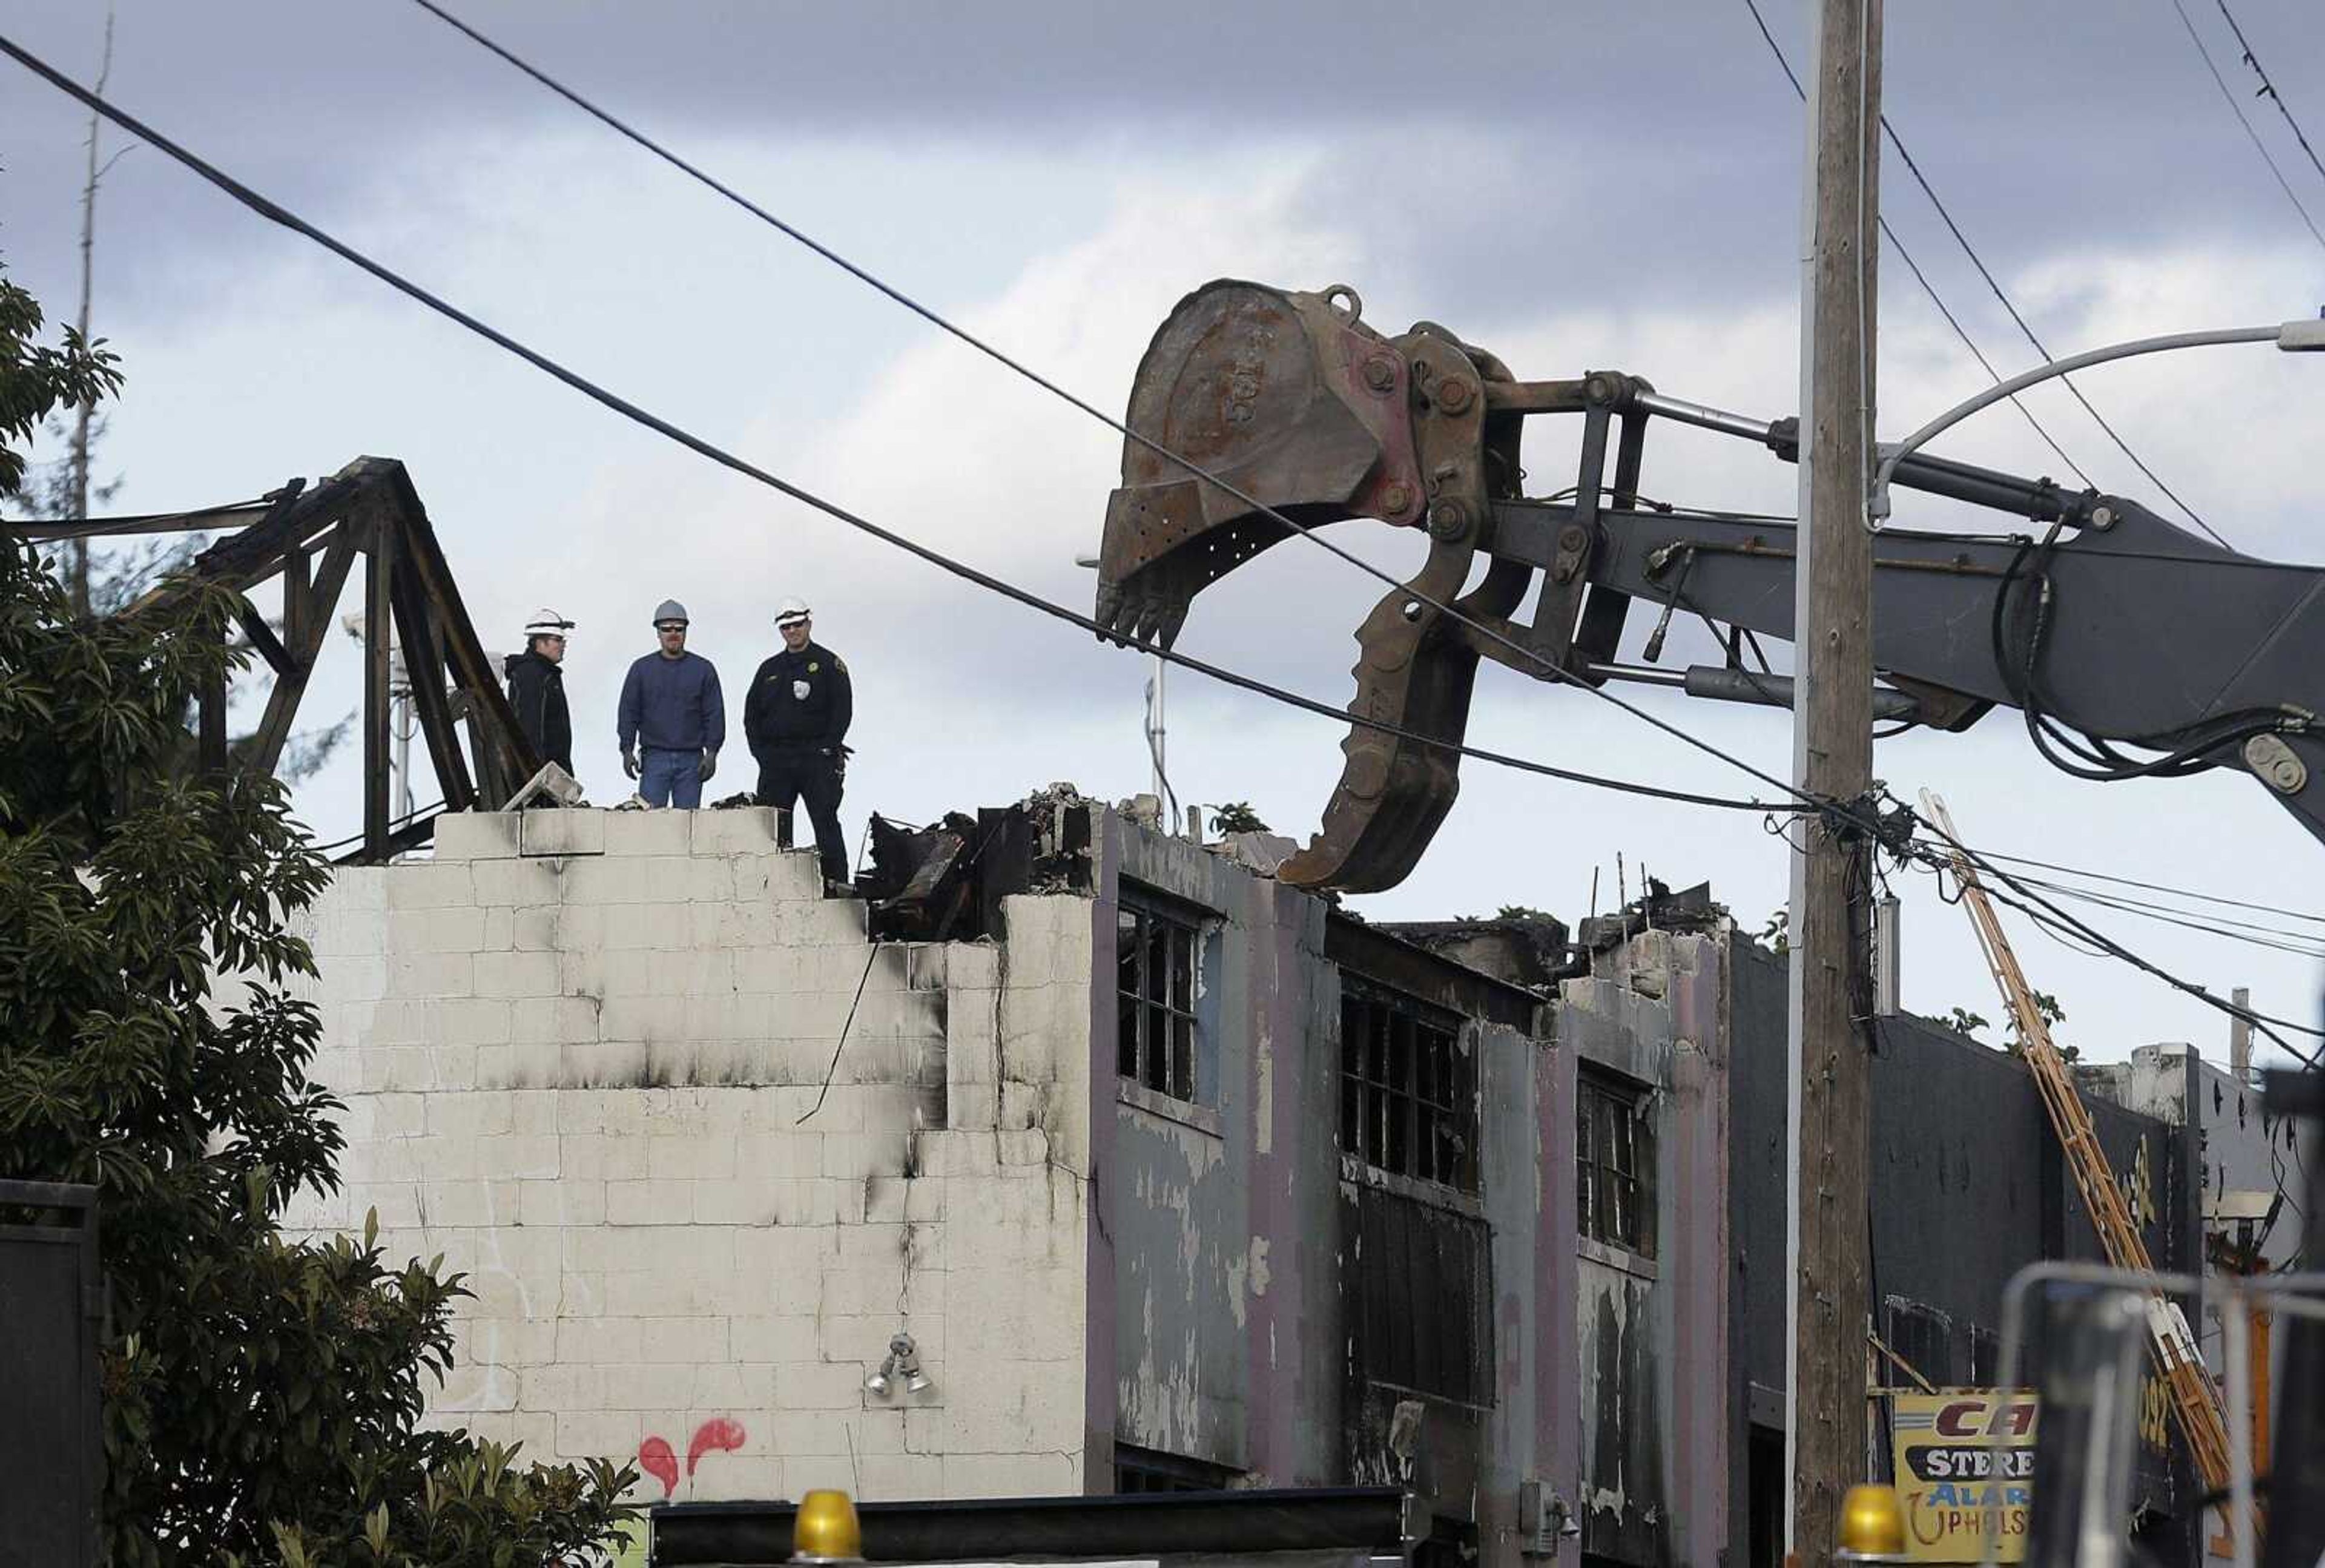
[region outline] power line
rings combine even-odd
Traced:
[[[1912,155],[1885,113],[1881,122],[1883,132],[1963,252],[2021,332],[2046,363],[2057,357],[2041,339],[1976,250]],[[2058,377],[2070,394],[2127,459],[2191,521],[2226,549],[2228,542],[2160,478],[2091,404],[2070,376]],[[1754,0],[1746,0],[1762,33],[1782,64],[1797,94],[1804,94],[1801,83]]]
[[[1877,218],[1882,234],[1950,329],[1992,381],[1997,384],[2004,378],[1943,300],[1885,216]],[[2054,454],[2089,487],[2097,488],[2094,481],[2069,455],[2017,394],[2008,400]],[[1754,0],[1745,0],[1756,24],[1800,99],[1806,101],[1805,90]]]
[[[2282,96],[2264,68],[2225,0],[2215,0],[2243,52],[2244,61],[2250,67],[2262,83],[2261,96],[2272,101],[2291,128],[2298,144],[2321,178],[2325,178],[2325,163],[2309,142]]]
[[[1968,847],[1903,802],[1897,808],[1905,820],[1941,842],[1943,849],[1907,840],[1902,851],[1916,862],[1942,874],[1954,870],[1952,860],[1957,855],[1986,877],[2012,890],[2018,897],[1996,895],[2057,938],[2070,932],[2110,956],[2159,979],[2221,1013],[2249,1023],[2265,1037],[2313,1069],[2320,1066],[2320,1053],[2299,1050],[2276,1031],[2280,1029],[2325,1040],[2325,1030],[2238,1007],[2143,956],[2026,886],[2024,880],[1996,867],[1989,858]]]
[[[1226,493],[1283,527],[1417,602],[1437,611],[1544,673],[1551,679],[1589,693],[1675,738],[1817,810],[1831,807],[1784,781],[1584,679],[1517,640],[1410,585],[1290,518],[1212,471],[1171,450],[953,321],[742,194],[430,0],[413,0],[414,4],[603,124],[923,320],[1156,456]],[[1120,641],[1119,632],[1096,626],[1100,637]],[[82,90],[55,78],[77,95]]]
[[[2046,890],[2064,897],[2132,914],[2220,939],[2324,960],[2325,946],[2313,935],[2226,917],[2199,918],[2196,912],[2037,877],[2021,877],[2023,886]]]
[[[291,212],[66,77],[3,35],[0,50],[62,91],[146,142],[255,213],[309,239],[394,289],[625,418],[688,450],[959,579],[1109,641],[1121,642],[1098,621],[859,515],[741,458],[615,394],[467,312]],[[1523,772],[1681,803],[1763,812],[1793,808],[1606,778],[1431,737],[1327,704],[1190,655],[1159,647],[1142,650],[1227,684],[1328,718]],[[1651,716],[1643,716],[1686,739],[1693,739]]]
[[[2212,79],[2279,186],[2320,247],[2325,247],[2325,236],[2291,185],[2214,61],[2209,51],[2181,0],[2172,0],[2174,8]]]
[[[2164,884],[2131,878],[1988,849],[1981,852],[1989,859],[2098,881],[2114,884],[2324,925],[2325,915],[2212,895]]]

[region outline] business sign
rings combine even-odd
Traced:
[[[1895,1488],[1904,1510],[1906,1552],[1913,1561],[1963,1563],[1982,1562],[1988,1526],[2000,1529],[1999,1562],[2023,1561],[2029,1522],[2038,1401],[2033,1392],[1965,1388],[1932,1394],[1897,1394],[1891,1396]]]

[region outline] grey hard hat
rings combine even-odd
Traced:
[[[657,626],[674,621],[682,625],[689,624],[690,618],[683,605],[674,599],[666,599],[658,606],[653,614],[653,622]]]

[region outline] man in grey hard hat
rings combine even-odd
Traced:
[[[570,776],[573,774],[570,718],[560,672],[568,635],[575,623],[550,608],[536,610],[525,626],[526,650],[505,658],[508,699],[522,733],[542,762],[553,762]]]
[[[811,613],[803,599],[789,597],[779,603],[774,622],[785,646],[758,667],[745,701],[746,738],[760,767],[757,793],[760,804],[778,808],[783,843],[790,844],[790,815],[795,801],[803,801],[813,826],[827,890],[845,887],[849,877],[848,857],[838,816],[848,751],[843,742],[852,719],[852,683],[845,662],[812,640]]]
[[[709,661],[684,649],[690,623],[685,608],[674,599],[658,605],[653,618],[659,647],[634,662],[625,677],[617,711],[617,736],[625,774],[639,782],[639,794],[647,805],[699,809],[702,785],[715,772],[717,754],[725,740],[723,697],[716,670]]]

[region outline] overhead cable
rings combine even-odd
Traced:
[[[444,300],[286,209],[51,68],[8,38],[0,35],[0,50],[62,91],[137,136],[259,215],[309,239],[399,292],[623,417],[688,450],[959,579],[1107,640],[1121,642],[1099,622],[860,515],[775,475],[632,403]],[[1755,812],[1794,809],[1782,803],[1727,798],[1594,775],[1443,739],[1327,704],[1186,654],[1158,647],[1142,650],[1217,681],[1291,706],[1420,744],[1527,773],[1686,803]],[[1716,755],[1724,755],[1649,714],[1641,716]]]
[[[1995,384],[2005,379],[1944,301],[1885,216],[1878,218],[1881,233],[1958,339]],[[2048,447],[2087,487],[2097,488],[2096,484],[2055,440],[2020,397],[2014,394],[2008,401]],[[1745,0],[1756,25],[1802,102],[1806,102],[1805,89],[1754,0]]]
[[[2225,0],[2215,0],[2242,51],[2245,63],[2250,67],[2262,84],[2260,96],[2272,101],[2293,132],[2296,141],[2321,179],[2325,179],[2325,163],[2309,141],[2287,104],[2258,59],[2257,55]]]
[[[1911,154],[1885,113],[1880,122],[1883,132],[1968,259],[2018,329],[2046,363],[2057,357],[2041,339],[1975,249]],[[2200,530],[2228,549],[2228,542],[2163,481],[2131,448],[2078,387],[2070,376],[2061,376],[2061,382],[2127,459]],[[1754,0],[1746,0],[1763,36],[1777,58],[1797,94],[1806,99],[1803,88]],[[1980,362],[1997,383],[2002,379],[1980,354]],[[1884,231],[1894,245],[1897,238],[1884,221]],[[1907,264],[1920,279],[1920,269],[1907,257]],[[2079,467],[2075,469],[2088,486],[2091,482]],[[1899,245],[1901,258],[1905,254]]]
[[[2100,882],[2109,883],[2212,904],[2325,925],[2325,915],[2214,895],[2186,888],[1987,849],[1980,852],[1989,859]]]
[[[1599,698],[1668,735],[1817,810],[1833,806],[1678,726],[1577,675],[1532,647],[1398,578],[1292,519],[1216,473],[1167,449],[795,227],[616,116],[430,0],[412,0],[416,5],[615,131],[922,319],[1156,456],[1232,496],[1284,528],[1289,535],[1308,541],[1422,605],[1427,606],[1557,681]],[[1117,641],[1119,633],[1099,626],[1098,636]]]
[[[2256,130],[2235,93],[2228,84],[2181,0],[2172,0],[2173,7],[2217,88],[2283,191],[2320,247],[2325,247],[2325,235],[2284,176],[2274,155]]]
[[[1899,802],[1899,810],[1919,830],[1939,841],[1937,846],[1908,840],[1904,852],[1932,870],[1952,872],[1956,857],[1975,868],[1992,894],[1994,882],[2011,889],[2018,897],[2004,899],[2056,935],[2062,929],[2230,1017],[2245,1021],[2281,1048],[2314,1068],[2320,1065],[2320,1053],[2297,1048],[2277,1033],[2279,1029],[2325,1040],[2325,1030],[2260,1013],[2222,998],[2144,957],[2080,918],[1964,843],[1913,809]]]

